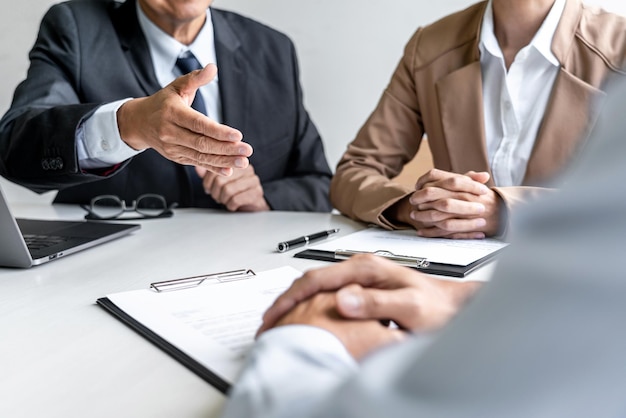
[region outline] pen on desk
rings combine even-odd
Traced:
[[[277,248],[278,252],[284,252],[292,248],[293,248],[305,245],[313,241],[325,238],[332,234],[337,233],[340,229],[330,229],[332,230],[327,230],[299,237],[292,240],[287,241],[278,243]]]

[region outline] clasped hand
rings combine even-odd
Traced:
[[[224,176],[218,175],[207,170],[203,167],[196,167],[196,172],[203,180],[203,186],[206,193],[212,196],[215,201],[222,204],[230,211],[253,212],[271,210],[264,196],[264,192],[260,179],[256,174],[252,165],[248,165],[246,168],[235,170],[231,176]]]
[[[497,234],[500,227],[500,213],[501,199],[495,192],[485,185],[491,176],[485,172],[470,172],[463,174],[452,173],[436,169],[433,169],[418,179],[415,186],[416,191],[409,197],[400,202],[396,212],[396,217],[401,221],[412,225],[417,231],[418,235],[426,237],[443,237],[457,239],[479,239]]]
[[[378,347],[406,338],[406,330],[416,330],[425,331],[437,329],[449,321],[468,298],[479,286],[479,282],[457,282],[441,280],[427,276],[409,268],[400,266],[388,260],[372,255],[357,255],[339,264],[309,271],[293,283],[291,287],[277,299],[264,315],[262,324],[257,335],[277,326],[292,324],[305,324],[323,328],[334,334],[355,358],[360,358]],[[402,329],[394,329],[382,325],[381,320],[393,320]]]
[[[121,138],[131,147],[137,150],[152,148],[165,157],[180,164],[198,166],[216,174],[228,176],[232,175],[234,168],[246,168],[249,163],[248,158],[252,153],[252,148],[249,144],[242,142],[243,136],[240,131],[217,122],[190,107],[198,88],[212,81],[217,73],[217,67],[211,63],[201,70],[197,70],[176,79],[172,83],[150,96],[131,100],[123,104],[117,112],[117,120]]]

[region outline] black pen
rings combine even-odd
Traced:
[[[323,231],[316,233],[299,237],[295,239],[278,243],[277,248],[278,252],[284,252],[292,248],[298,247],[309,243],[313,241],[328,237],[330,235],[338,232],[340,229],[333,229],[329,230]]]

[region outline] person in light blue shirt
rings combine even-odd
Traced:
[[[518,237],[497,267],[491,281],[481,288],[458,314],[444,327],[428,320],[434,306],[446,307],[421,298],[432,280],[418,272],[373,258],[354,260],[306,273],[266,312],[264,327],[223,412],[223,418],[246,417],[412,417],[616,417],[625,415],[626,353],[626,271],[623,240],[626,235],[626,119],[626,85],[612,88],[613,96],[606,104],[599,129],[595,129],[583,156],[566,178],[566,185],[560,192],[527,210],[515,228]],[[378,319],[391,319],[412,332],[383,326]],[[428,307],[421,313],[421,301]]]

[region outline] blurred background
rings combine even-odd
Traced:
[[[305,105],[321,133],[329,162],[333,170],[344,150],[374,107],[401,55],[405,44],[416,28],[476,2],[471,0],[393,0],[388,2],[365,0],[214,0],[213,6],[238,12],[262,22],[289,35],[296,45],[300,63]],[[48,0],[28,0],[6,3],[0,18],[0,64],[0,114],[4,114],[9,107],[15,87],[25,76],[28,65],[27,55],[35,40],[41,18],[50,5],[59,2]],[[54,193],[47,193],[41,196],[0,178],[0,184],[10,201],[52,200]],[[599,6],[616,13],[626,15],[626,2],[622,0],[586,0],[586,4]]]

